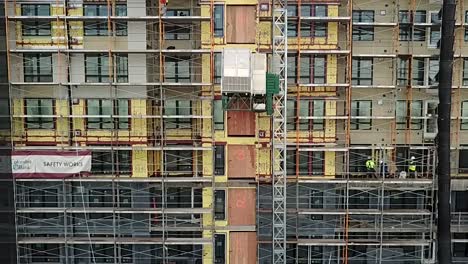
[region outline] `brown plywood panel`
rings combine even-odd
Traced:
[[[227,111],[227,124],[228,136],[255,136],[255,113],[251,111]]]
[[[231,188],[228,192],[228,225],[256,225],[256,218],[255,214],[256,210],[256,194],[255,189],[249,189]]]
[[[257,239],[256,232],[230,232],[230,264],[252,264],[257,262]]]
[[[240,6],[242,5],[230,6],[228,5],[226,8],[226,37],[227,43],[255,43],[256,31],[256,6]]]
[[[255,149],[255,145],[228,145],[228,173],[227,171],[228,178],[255,178],[256,174],[256,168]]]

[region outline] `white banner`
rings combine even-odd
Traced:
[[[13,175],[17,178],[25,178],[66,177],[81,173],[89,173],[91,170],[91,151],[70,152],[48,151],[16,151],[18,152],[13,152],[11,165]]]

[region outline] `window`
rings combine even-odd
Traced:
[[[225,220],[226,216],[225,208],[226,196],[226,191],[224,190],[215,190],[215,220]]]
[[[165,152],[166,157],[165,170],[165,171],[170,172],[175,172],[192,173],[193,165],[192,167],[193,154],[191,150],[169,150]]]
[[[409,26],[410,20],[410,14],[408,10],[402,10],[400,11],[399,12],[399,24],[400,22],[399,29],[399,40],[402,41],[410,41],[412,38],[412,29],[410,24]]]
[[[300,31],[301,37],[326,37],[327,33],[327,23],[325,22],[314,22],[302,21],[301,24],[301,29]]]
[[[215,100],[213,101],[214,107],[213,113],[214,123],[214,129],[217,130],[224,130],[224,114],[225,114],[222,103],[222,100]]]
[[[413,85],[422,86],[424,85],[424,81],[425,63],[425,59],[423,58],[414,58],[413,61]]]
[[[468,86],[468,60],[466,57],[463,62],[464,63],[463,68],[463,76],[462,85],[464,86]]]
[[[468,243],[464,242],[454,242],[453,245],[453,257],[456,258],[467,258],[468,256]]]
[[[304,17],[326,17],[327,15],[327,5],[316,5],[305,4],[301,5],[301,16]]]
[[[132,158],[132,154],[130,150],[113,150],[111,151],[92,151],[92,173],[97,174],[117,174],[115,175],[124,174],[131,174]]]
[[[10,128],[10,103],[8,98],[0,98],[0,130],[9,130]]]
[[[128,81],[128,56],[126,55],[117,55],[116,57],[115,55],[116,63],[116,74],[117,74],[116,78],[116,82],[121,83],[127,83]]]
[[[191,29],[191,25],[189,24],[177,24],[170,23],[166,24],[164,29],[165,35],[165,39],[168,40],[188,40],[190,39]],[[178,9],[176,10],[167,10],[166,15],[169,16],[190,16],[190,10],[186,9]]]
[[[24,82],[53,82],[52,69],[52,56],[49,54],[42,54],[23,54],[24,74]]]
[[[317,151],[307,152],[292,150],[287,150],[287,175],[291,176],[296,175],[296,169],[297,155],[299,155],[299,167],[298,176],[324,176],[324,151]]]
[[[373,41],[374,39],[374,27],[372,26],[354,26],[353,29],[353,40],[356,41]],[[370,10],[353,10],[353,20],[354,22],[363,23],[373,23],[375,18],[374,17],[374,11]]]
[[[118,190],[119,197],[118,195],[119,203],[119,207],[130,208],[132,207],[132,190],[130,189],[126,189],[122,188]]]
[[[24,20],[26,21],[22,21],[22,36],[51,36],[51,24],[48,20],[32,21]],[[22,16],[50,16],[50,4],[21,4],[21,12]]]
[[[26,117],[26,128],[31,129],[54,129],[54,118],[50,116],[54,115],[54,103],[53,99],[25,99],[25,112],[28,117]]]
[[[465,27],[464,41],[467,42],[468,42],[468,27]],[[463,22],[468,23],[468,11],[465,11],[465,21]]]
[[[109,100],[111,99],[86,99],[87,115],[92,116],[87,118],[87,129],[129,129],[130,125],[130,121],[128,117],[111,118],[112,115],[124,116],[128,116],[130,113],[129,100],[125,99]],[[100,117],[93,117],[98,116]]]
[[[86,55],[85,60],[85,75],[86,82],[97,83],[108,82],[110,81],[109,66],[109,56],[105,54],[100,54],[98,55]],[[115,62],[116,68],[115,67],[116,74],[115,82],[122,83],[128,82],[128,59],[127,55],[115,55]],[[113,69],[110,70],[113,71]]]
[[[468,200],[468,191],[452,191],[452,196],[455,196],[453,200],[452,198],[452,201],[456,201],[454,203],[454,212],[468,212],[468,203],[465,202]]]
[[[165,125],[167,129],[183,128],[187,129],[191,128],[192,122],[191,118],[188,116],[192,115],[192,102],[189,100],[166,100],[164,103],[164,115],[168,117],[165,120]]]
[[[425,41],[426,39],[426,28],[423,26],[414,26],[413,32],[413,36],[412,40],[415,41]]]
[[[225,173],[225,146],[223,145],[216,145],[215,148],[215,163],[214,174],[217,175],[224,175]]]
[[[404,86],[408,85],[408,59],[406,58],[398,58],[397,80],[397,85],[400,86]]]
[[[302,55],[300,58],[300,79],[298,82],[302,84],[308,84],[312,83],[317,84],[322,84],[326,83],[326,56],[314,55]],[[297,56],[293,55],[288,58],[288,83],[292,84],[297,82],[298,77],[298,72],[297,65],[298,61]]]
[[[465,101],[461,102],[461,116],[462,118],[460,122],[461,122],[460,127],[461,130],[468,130],[468,101]]]
[[[219,84],[221,83],[222,71],[223,67],[222,62],[222,54],[220,53],[215,53],[214,56],[214,82],[215,84]]]
[[[411,102],[411,116],[410,120],[411,126],[410,130],[418,130],[422,129],[423,121],[422,117],[423,111],[423,102],[420,100],[416,100]],[[407,109],[407,101],[403,100],[398,100],[396,103],[396,129],[403,130],[407,129],[407,118],[408,114]]]
[[[352,115],[351,129],[356,130],[370,130],[372,125],[372,101],[368,100],[363,100],[361,101],[352,101],[351,108],[351,117]],[[359,118],[360,117],[370,117],[368,118]],[[358,118],[354,118],[354,117],[358,117]]]
[[[84,21],[84,32],[85,36],[109,36],[108,25],[108,19],[100,19],[102,20],[88,21]],[[104,17],[108,16],[108,5],[84,4],[84,16],[93,16]],[[111,21],[116,36],[127,36],[127,21]],[[115,16],[127,16],[127,5],[115,5]]]
[[[112,189],[90,189],[88,194],[89,198],[89,207],[113,207],[114,203],[113,202],[113,198]]]
[[[101,54],[102,55],[85,55],[85,76],[86,82],[97,83],[106,82],[110,82],[109,67],[109,56]]]
[[[165,81],[167,82],[184,83],[190,82],[190,57],[181,57],[177,58],[166,58],[165,65]]]
[[[429,62],[429,68],[428,81],[428,85],[433,86],[437,86],[438,84],[439,66],[439,60],[437,59],[430,59]]]
[[[288,123],[287,121],[288,130],[296,130],[297,128],[296,124],[298,124],[298,129],[302,131],[309,131],[311,130],[316,131],[320,131],[324,130],[324,119],[301,119],[300,117],[321,117],[325,116],[325,100],[308,100],[304,99],[299,101],[299,114],[299,118],[297,118],[297,111],[298,105],[296,100],[288,100],[288,111],[287,115]]]
[[[49,188],[47,189],[35,189],[28,191],[29,205],[29,207],[57,207],[58,205],[58,190]]]
[[[61,246],[57,244],[42,244],[36,243],[30,245],[31,249],[29,255],[31,259],[31,262],[36,263],[59,263],[60,261],[60,248]]]
[[[459,173],[468,173],[468,149],[465,148],[468,146],[464,146],[464,149],[460,149],[459,152],[459,163],[458,165],[459,169]]]
[[[427,14],[426,10],[417,10],[415,11],[414,22],[417,23],[426,23],[427,19]]]
[[[352,63],[352,84],[355,85],[372,85],[373,81],[373,59],[371,58],[353,58]]]
[[[288,19],[287,32],[288,37],[297,37],[298,33],[297,35],[298,26],[297,19],[293,19],[292,17],[296,17],[298,16],[297,5],[292,4],[287,6],[287,12],[288,18],[290,18],[292,19]]]
[[[225,264],[226,245],[226,235],[224,234],[215,234],[214,236],[215,240],[215,244],[214,255],[215,260],[214,263],[217,264]]]
[[[214,36],[217,37],[224,37],[224,5],[223,5],[218,4],[214,5]]]
[[[121,244],[119,245],[120,253],[120,262],[123,263],[134,263],[133,258],[133,245],[129,244]]]

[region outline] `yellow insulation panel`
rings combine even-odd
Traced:
[[[145,150],[133,150],[132,153],[132,177],[148,177],[148,170],[147,166],[148,160],[147,151]]]
[[[203,214],[203,226],[205,230],[203,232],[203,238],[212,238],[213,234],[213,233],[210,229],[214,224],[213,215],[211,214]],[[203,197],[202,202],[203,208],[207,208],[211,209],[213,205],[213,188],[207,187],[203,189],[202,193]],[[213,263],[213,249],[211,245],[204,245],[203,248],[203,263]]]

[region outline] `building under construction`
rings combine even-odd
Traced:
[[[4,0],[6,56],[0,57],[0,63],[8,66],[8,76],[0,76],[0,82],[8,82],[10,98],[0,103],[1,113],[11,111],[11,144],[17,153],[39,151],[43,156],[92,152],[91,173],[66,177],[60,173],[50,176],[17,177],[13,186],[16,225],[17,263],[253,264],[283,263],[318,264],[421,264],[436,263],[436,151],[440,23],[441,1],[433,0],[300,0],[287,2],[287,9],[283,9],[283,0]],[[452,102],[452,223],[454,263],[468,263],[468,101],[468,0],[458,0]],[[271,97],[235,89],[251,79],[268,81],[268,73],[279,77],[279,89]],[[226,50],[247,52],[261,66],[228,71],[229,66],[244,64],[226,57]],[[370,159],[374,164],[372,173],[366,164]],[[250,91],[263,85],[254,82]]]

